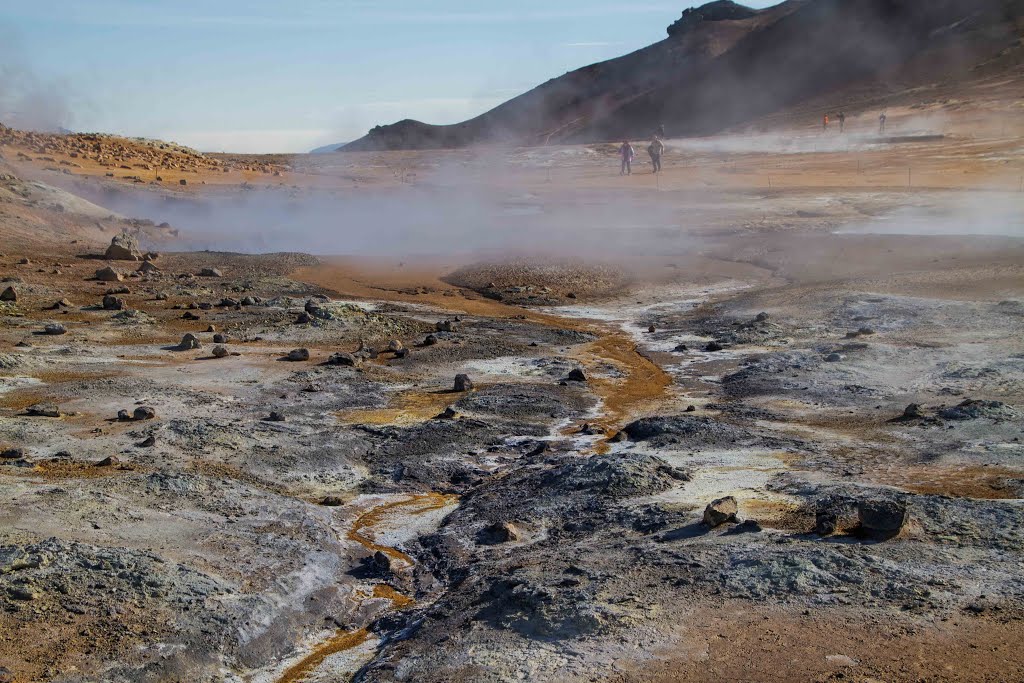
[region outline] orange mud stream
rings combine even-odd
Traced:
[[[457,502],[458,496],[433,493],[427,493],[377,506],[359,516],[353,523],[346,537],[359,543],[371,551],[379,551],[410,566],[414,565],[414,560],[406,554],[394,548],[376,543],[366,532],[379,523],[389,514],[398,509],[409,508],[407,514],[416,515],[440,509]],[[316,670],[329,657],[359,646],[371,636],[365,628],[351,631],[342,630],[327,639],[301,660],[287,669],[276,683],[299,683]],[[376,584],[373,589],[372,598],[390,600],[393,609],[402,609],[415,603],[414,599],[399,592],[387,584]]]
[[[282,676],[278,679],[278,683],[296,683],[302,680],[322,664],[328,657],[361,645],[369,638],[369,632],[363,629],[352,631],[340,631],[320,645],[300,661],[286,670]]]
[[[419,423],[435,417],[464,394],[445,391],[408,390],[397,394],[393,397],[388,407],[350,410],[342,411],[337,414],[338,419],[348,424],[382,425],[405,425]]]
[[[457,502],[458,496],[432,493],[414,495],[408,499],[390,502],[375,507],[357,518],[347,534],[347,538],[359,543],[372,552],[381,552],[410,566],[414,565],[414,560],[406,554],[394,548],[379,544],[365,532],[379,523],[388,515],[398,509],[409,508],[408,514],[416,515],[440,509]]]
[[[347,259],[332,259],[315,266],[303,267],[290,274],[293,279],[321,286],[346,297],[430,305],[454,314],[461,313],[499,319],[516,318],[551,327],[590,333],[600,337],[585,348],[578,359],[587,367],[602,363],[612,363],[623,373],[623,379],[592,378],[589,384],[602,400],[602,416],[595,421],[606,434],[612,434],[629,420],[651,410],[667,397],[671,379],[658,365],[640,353],[629,335],[602,322],[585,319],[569,318],[498,302],[441,281],[436,270],[415,270],[407,268],[370,268]],[[423,396],[413,396],[407,400],[414,415],[420,417],[437,407],[432,416],[444,409],[445,405],[428,403]],[[370,411],[358,418],[364,422],[405,417],[400,404],[382,411]]]

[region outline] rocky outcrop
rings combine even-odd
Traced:
[[[114,237],[106,251],[104,258],[111,260],[142,261],[144,257],[140,250],[136,238],[126,233],[123,233]]]
[[[689,8],[683,11],[681,18],[669,26],[666,30],[670,37],[679,36],[691,30],[701,23],[711,21],[738,20],[748,19],[758,15],[757,11],[728,0],[717,0],[697,8]]]

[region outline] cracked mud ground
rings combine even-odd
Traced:
[[[0,302],[0,665],[10,681],[631,681],[707,680],[1004,681],[1024,679],[1024,525],[1024,249],[1017,238],[842,233],[852,202],[862,214],[913,201],[941,207],[945,194],[849,194],[830,215],[792,216],[812,199],[799,192],[705,211],[709,232],[669,256],[632,259],[627,277],[607,264],[473,264],[419,268],[290,254],[163,253],[148,272],[135,272],[141,262],[96,260],[115,233],[78,214],[12,198],[4,204],[2,274],[17,300]],[[906,512],[895,533],[878,536],[864,510]],[[707,504],[732,496],[736,515],[717,527],[704,524]],[[96,270],[109,264],[126,276],[123,282],[96,281]],[[470,391],[454,390],[460,373],[472,380]],[[65,334],[42,333],[58,322]]]

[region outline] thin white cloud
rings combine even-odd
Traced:
[[[624,43],[618,42],[596,41],[590,41],[588,42],[574,42],[561,44],[564,47],[578,48],[601,47],[605,47],[622,45]]]
[[[283,12],[278,5],[250,6],[236,13],[211,12],[208,5],[196,6],[186,1],[174,4],[137,3],[120,0],[94,0],[88,3],[65,1],[58,3],[60,11],[26,4],[16,8],[11,18],[28,17],[52,20],[55,14],[60,21],[78,25],[107,26],[209,27],[213,28],[236,27],[279,29],[285,28],[334,30],[355,24],[488,24],[515,21],[537,22],[626,15],[677,13],[678,7],[673,3],[616,3],[584,7],[505,10],[482,9],[464,10],[424,10],[358,2],[339,8],[328,3],[301,5]]]

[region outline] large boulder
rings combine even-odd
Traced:
[[[908,510],[906,504],[901,501],[884,499],[860,500],[857,505],[857,511],[862,533],[872,538],[886,539],[894,537],[900,533],[908,518]]]
[[[140,251],[137,240],[132,236],[126,233],[123,233],[114,237],[105,254],[105,259],[114,260],[141,261],[145,258]]]
[[[4,289],[2,293],[0,293],[0,301],[9,302],[17,302],[17,294],[13,287],[9,286]]]
[[[468,392],[473,390],[473,383],[467,374],[457,374],[454,381],[454,392]]]
[[[703,520],[706,525],[712,528],[716,527],[728,522],[737,522],[738,505],[736,499],[730,495],[713,501],[705,508]]]
[[[192,333],[187,333],[183,335],[182,339],[177,348],[180,350],[192,350],[201,348],[201,344],[198,338]]]
[[[113,267],[108,266],[96,271],[95,276],[97,280],[109,282],[118,282],[123,281],[123,275],[112,268]]]

